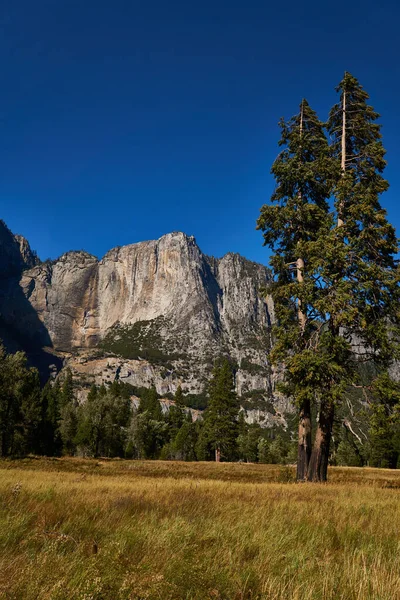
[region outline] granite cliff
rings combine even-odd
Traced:
[[[274,320],[272,299],[262,299],[261,289],[270,277],[268,269],[236,254],[227,254],[221,260],[203,255],[194,238],[177,231],[164,235],[159,240],[142,242],[112,249],[100,260],[84,251],[68,252],[54,261],[40,262],[23,237],[13,235],[2,222],[0,228],[0,335],[9,347],[23,347],[33,357],[46,355],[45,368],[52,364],[59,369],[60,361],[70,366],[84,391],[91,382],[111,381],[117,377],[136,386],[155,385],[160,393],[174,392],[179,383],[185,391],[194,394],[201,394],[215,357],[226,354],[238,364],[237,391],[243,397],[256,402],[258,409],[266,402],[281,411],[285,409],[285,401],[274,393],[275,376],[267,362],[267,352],[271,342],[270,327]]]

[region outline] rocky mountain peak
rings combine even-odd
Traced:
[[[4,222],[0,219],[0,277],[17,276],[24,269],[33,267],[38,261],[36,254],[32,251],[28,242],[23,236],[12,233]]]
[[[268,269],[231,252],[219,259],[204,256],[194,238],[181,232],[168,233],[158,239],[130,244],[112,249],[100,260],[85,251],[70,251],[48,264],[38,264],[25,239],[14,235],[4,226],[0,230],[0,263],[3,279],[7,280],[0,293],[0,311],[4,326],[29,348],[47,346],[59,356],[63,355],[73,370],[89,382],[107,382],[117,377],[138,386],[155,384],[160,393],[174,392],[178,384],[191,393],[201,393],[216,357],[223,355],[230,357],[238,366],[236,381],[238,391],[242,396],[260,390],[270,395],[273,389],[273,375],[266,359],[270,343],[270,325],[274,321],[272,299],[264,299],[261,291],[270,277]]]

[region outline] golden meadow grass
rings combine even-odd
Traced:
[[[382,600],[400,598],[400,473],[386,470],[331,468],[329,484],[295,484],[290,482],[292,471],[287,468],[263,465],[129,461],[102,461],[71,459],[28,459],[0,462],[0,598],[53,600],[226,599],[300,599],[360,599]]]

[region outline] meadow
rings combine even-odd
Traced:
[[[328,599],[387,600],[400,598],[400,471],[348,468],[330,468],[328,484],[294,484],[294,470],[288,467],[248,464],[183,463],[178,462],[28,458],[16,461],[0,460],[0,599],[20,600],[139,600],[143,599],[234,600],[311,600]]]

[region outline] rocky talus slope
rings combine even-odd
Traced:
[[[179,232],[164,235],[159,240],[136,243],[110,250],[101,260],[83,251],[66,253],[56,260],[43,263],[38,260],[23,237],[11,234],[4,223],[0,223],[0,335],[10,348],[22,347],[35,358],[41,357],[41,368],[59,368],[61,362],[69,365],[84,391],[91,382],[112,381],[116,377],[137,386],[155,385],[160,393],[173,392],[180,383],[186,392],[201,394],[216,356],[228,355],[239,364],[236,383],[238,393],[263,411],[267,403],[272,412],[287,410],[286,401],[274,392],[275,375],[267,363],[267,353],[271,343],[271,325],[274,320],[272,299],[263,299],[261,290],[270,277],[267,269],[236,254],[228,254],[219,260],[203,255],[194,238]]]

